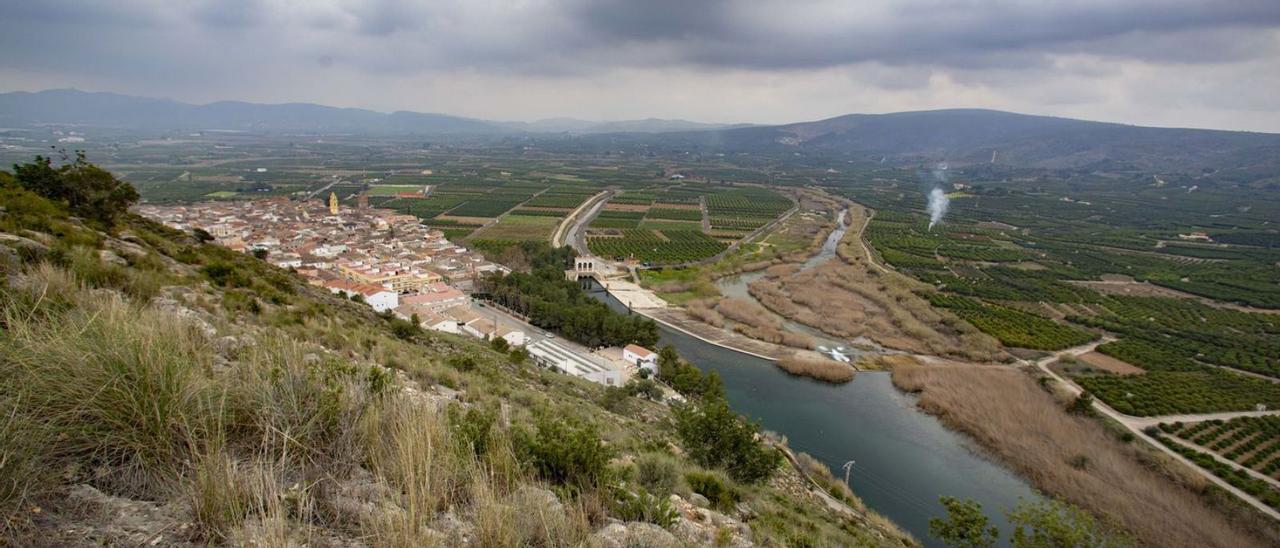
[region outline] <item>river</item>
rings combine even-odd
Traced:
[[[937,499],[943,495],[978,500],[1007,540],[1010,528],[1002,513],[1023,498],[1034,499],[1039,495],[1020,477],[985,457],[973,441],[944,427],[938,420],[917,410],[914,397],[896,389],[885,372],[860,372],[850,384],[832,385],[786,374],[769,361],[720,347],[659,324],[662,344],[673,344],[681,356],[704,371],[716,371],[723,381],[727,397],[735,410],[761,423],[764,428],[786,436],[791,447],[820,459],[839,476],[846,461],[855,460],[849,483],[869,507],[889,518],[928,546],[943,546],[928,535],[928,519],[946,514]],[[805,266],[809,267],[831,256],[844,232],[842,227]],[[626,312],[626,307],[603,290],[592,294],[617,310]],[[741,288],[752,279],[752,274],[744,274]]]
[[[819,347],[838,349],[854,363],[865,353],[868,347],[883,351],[877,344],[863,337],[853,340],[841,340],[810,326],[779,316],[784,330],[801,333],[810,336]],[[765,270],[728,275],[716,280],[716,286],[724,297],[738,298],[757,301],[749,292],[749,284],[764,277]],[[838,224],[827,237],[818,252],[803,263],[800,270],[806,270],[818,266],[834,257],[839,244],[849,229],[846,220],[848,209],[841,211],[838,217]]]

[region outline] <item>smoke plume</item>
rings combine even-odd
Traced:
[[[931,171],[933,186],[927,197],[927,210],[930,216],[930,222],[927,229],[931,230],[937,224],[941,222],[947,211],[949,204],[949,199],[945,191],[942,187],[948,181],[947,172],[949,166],[945,162],[939,164]]]
[[[935,187],[929,192],[927,208],[930,216],[930,222],[928,226],[930,230],[943,219],[949,205],[949,198],[941,187]]]

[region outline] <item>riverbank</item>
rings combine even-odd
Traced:
[[[1187,488],[1155,470],[1172,465],[1132,444],[1127,444],[1092,419],[1066,412],[1064,405],[1039,386],[1032,376],[1016,367],[945,365],[899,366],[890,375],[897,388],[919,394],[918,406],[951,428],[967,434],[1011,468],[1043,490],[1079,506],[1133,533],[1144,546],[1180,546],[1237,547],[1274,545],[1275,537],[1262,538],[1261,531],[1241,522],[1241,516],[1229,516],[1205,503],[1202,484]]]

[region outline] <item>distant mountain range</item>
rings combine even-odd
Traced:
[[[976,109],[953,109],[882,114],[854,114],[810,122],[683,133],[666,136],[668,146],[683,141],[689,145],[721,150],[756,152],[795,150],[898,160],[926,160],[972,163],[992,162],[1011,165],[1056,168],[1100,167],[1119,161],[1127,166],[1150,169],[1213,169],[1227,167],[1238,170],[1265,169],[1274,173],[1280,162],[1280,134],[1194,129],[1147,127]]]
[[[668,148],[714,152],[802,152],[873,160],[882,158],[900,162],[943,161],[967,164],[989,162],[1019,166],[1059,168],[1118,167],[1163,170],[1211,170],[1228,168],[1254,179],[1280,173],[1280,134],[1146,127],[975,109],[961,109],[875,114],[853,114],[817,121],[767,126],[710,124],[680,120],[653,119],[597,122],[566,118],[521,122],[490,121],[442,114],[401,111],[391,113],[299,103],[266,105],[231,101],[197,105],[167,100],[73,90],[0,93],[0,125],[69,124],[127,129],[184,130],[219,129],[279,132],[355,133],[389,135],[436,135],[573,134],[586,141],[630,135],[625,141]]]
[[[147,98],[100,92],[87,92],[71,89],[59,89],[36,92],[0,93],[0,126],[43,124],[72,124],[127,129],[155,129],[190,130],[207,129],[395,134],[464,134],[537,133],[646,133],[713,129],[742,126],[656,119],[596,122],[567,118],[560,118],[528,122],[497,122],[433,113],[402,111],[383,113],[365,109],[339,108],[306,103],[267,104],[227,101],[197,105],[162,99]]]

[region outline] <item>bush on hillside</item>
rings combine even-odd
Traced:
[[[721,468],[738,481],[753,483],[767,479],[780,464],[782,457],[778,451],[764,444],[758,436],[758,426],[746,421],[730,409],[724,398],[706,398],[696,405],[682,405],[675,408],[677,432],[691,458],[700,465],[709,468]]]
[[[545,480],[577,490],[586,490],[602,484],[608,472],[607,465],[614,455],[614,451],[604,444],[597,430],[593,425],[574,419],[555,418],[543,416],[537,420],[537,430],[532,433],[522,429],[516,430],[514,435],[518,457]]]
[[[50,157],[38,156],[30,163],[14,165],[13,179],[20,187],[55,202],[65,204],[73,214],[96,221],[107,227],[113,226],[139,198],[137,191],[128,183],[117,179],[109,172],[88,162],[83,152],[77,152],[73,160],[63,157],[68,162],[55,168]]]

